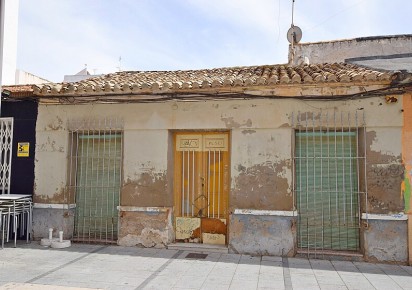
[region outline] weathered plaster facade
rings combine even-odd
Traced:
[[[40,104],[37,125],[37,135],[34,201],[39,204],[75,204],[74,196],[66,190],[69,145],[68,120],[109,118],[122,116],[124,124],[123,153],[123,173],[119,213],[119,244],[128,246],[163,247],[174,242],[173,221],[173,154],[171,133],[176,131],[211,130],[229,130],[231,138],[230,159],[231,187],[229,201],[228,248],[234,252],[256,254],[285,255],[293,256],[296,252],[296,220],[293,193],[293,138],[294,130],[291,123],[291,112],[353,112],[361,109],[365,112],[367,157],[368,213],[389,214],[402,212],[404,199],[400,193],[403,174],[401,139],[403,119],[401,98],[397,103],[387,104],[383,96],[347,101],[311,101],[291,99],[228,100],[195,102],[182,102],[115,104],[53,105]],[[368,221],[364,220],[363,240],[365,257],[382,261],[394,261],[405,262],[405,254],[377,254],[375,249],[388,247],[394,241],[390,239],[381,240],[381,244],[371,246],[376,236],[381,234],[381,227],[389,226],[388,221],[375,221],[367,227]],[[64,227],[70,238],[72,221],[67,223],[68,212],[59,209],[50,209],[46,211],[35,210],[35,236],[40,237],[45,234],[48,227]],[[407,236],[403,223],[391,228],[390,235],[396,235],[402,242]],[[365,197],[361,197],[362,211],[366,211]],[[244,215],[240,210],[251,210],[251,214]],[[53,222],[47,222],[53,215]]]
[[[386,221],[374,220],[369,220],[367,229],[365,229],[364,239],[365,259],[372,262],[378,262],[383,261],[393,263],[403,262],[404,264],[408,259],[408,248],[407,243],[408,239],[407,228],[407,221],[402,221],[390,220]]]

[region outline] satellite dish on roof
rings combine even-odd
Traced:
[[[302,38],[302,30],[297,26],[292,25],[289,29],[287,33],[287,39],[289,43],[293,44],[297,44]]]

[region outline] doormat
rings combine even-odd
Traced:
[[[205,259],[208,255],[209,254],[195,253],[190,253],[184,258],[193,259]]]

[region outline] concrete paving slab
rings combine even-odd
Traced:
[[[1,290],[74,290],[74,289],[79,290],[102,289],[100,288],[87,288],[69,287],[65,286],[47,285],[41,284],[21,283],[15,283],[11,282],[4,285],[0,287]]]
[[[117,246],[109,246],[76,244],[66,249],[53,249],[40,247],[33,243],[29,245],[0,249],[0,289],[11,283],[18,285],[47,285],[43,289],[60,289],[59,287],[95,288],[128,290],[141,289],[277,289],[287,290],[300,289],[412,289],[412,267],[405,266],[345,261],[333,261],[313,259],[242,255],[221,253],[207,253],[206,258],[186,258],[190,251],[161,249],[128,248]]]

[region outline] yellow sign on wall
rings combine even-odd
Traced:
[[[18,144],[17,153],[17,157],[29,157],[29,142],[19,142]]]

